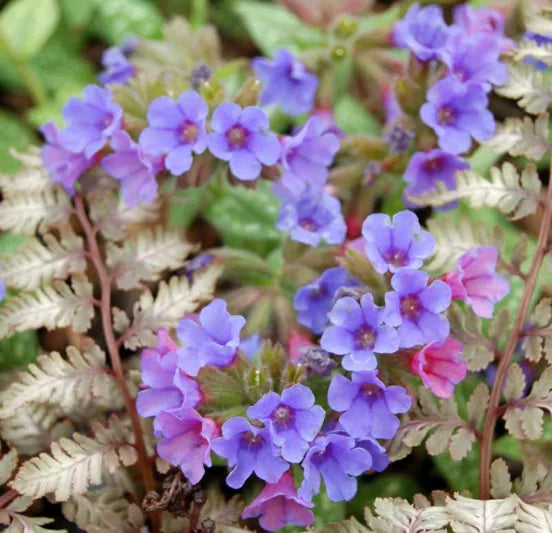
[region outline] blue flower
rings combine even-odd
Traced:
[[[165,166],[173,175],[180,175],[190,169],[193,161],[192,152],[200,154],[205,150],[207,139],[205,128],[205,122],[209,109],[203,98],[196,91],[186,91],[180,95],[176,102],[170,98],[165,96],[157,98],[151,102],[147,115],[149,126],[142,131],[139,142],[145,151],[149,153],[166,155]]]
[[[259,350],[262,344],[262,339],[258,333],[254,333],[240,341],[239,349],[248,359],[253,359]]]
[[[233,468],[226,480],[229,486],[236,489],[241,487],[253,472],[261,479],[270,483],[276,483],[284,472],[289,469],[289,464],[278,456],[278,450],[273,441],[268,427],[261,429],[252,425],[243,417],[235,417],[226,421],[222,428],[222,436],[212,441],[212,450],[218,455],[227,459],[229,466]]]
[[[112,84],[123,84],[125,83],[136,74],[136,67],[128,60],[126,51],[123,47],[113,46],[104,51],[101,62],[105,70],[99,74],[98,79],[103,85]]]
[[[281,395],[272,391],[267,393],[254,405],[247,410],[248,417],[260,420],[269,427],[274,443],[281,448],[282,458],[291,463],[297,463],[301,461],[307,451],[309,444],[316,436],[321,428],[325,413],[322,407],[314,405],[315,399],[313,394],[309,388],[300,384],[296,384],[283,391]]]
[[[333,325],[324,330],[320,343],[322,348],[332,353],[344,356],[342,364],[346,370],[359,371],[376,369],[377,363],[374,353],[395,353],[399,347],[399,342],[397,334],[393,328],[383,324],[384,310],[374,305],[372,294],[368,293],[361,297],[360,302],[351,297],[343,297],[338,300],[328,316]]]
[[[311,111],[314,106],[314,100],[318,83],[318,78],[307,71],[306,67],[288,51],[280,48],[274,55],[272,62],[262,57],[255,58],[252,62],[252,66],[257,76],[265,85],[260,98],[261,105],[279,104],[284,112],[290,115],[297,115]]]
[[[209,134],[207,142],[209,149],[214,156],[229,163],[232,174],[238,179],[247,181],[254,180],[259,176],[263,165],[272,165],[276,163],[280,155],[280,145],[275,134],[269,131],[269,124],[267,116],[260,108],[252,106],[242,109],[237,103],[224,103],[217,107],[211,120],[211,126],[214,131]]]

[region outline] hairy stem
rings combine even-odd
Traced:
[[[151,467],[148,457],[139,418],[135,407],[135,403],[130,393],[126,383],[122,364],[112,325],[111,314],[111,280],[105,267],[102,256],[97,243],[94,230],[91,225],[85,210],[82,200],[79,196],[75,196],[76,213],[85,235],[91,259],[95,267],[100,283],[101,294],[100,307],[103,331],[115,378],[119,387],[132,427],[135,439],[135,446],[138,458],[138,465],[140,469],[146,492],[155,490],[155,484]],[[154,531],[160,532],[159,515],[153,512],[152,516]]]
[[[523,334],[523,327],[538,276],[547,248],[547,242],[550,230],[552,218],[552,165],[550,171],[551,177],[547,192],[547,196],[535,252],[526,280],[524,291],[517,315],[498,367],[497,372],[490,396],[482,433],[480,464],[480,499],[489,499],[490,477],[490,468],[492,456],[492,446],[497,418],[500,412],[498,408],[500,401],[501,393],[514,352],[520,338]]]
[[[0,495],[0,510],[6,507],[13,500],[17,497],[19,493],[15,490],[11,489],[4,493],[5,494]]]

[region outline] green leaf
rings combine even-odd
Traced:
[[[447,452],[441,455],[432,457],[435,464],[440,473],[445,479],[449,487],[452,491],[459,492],[465,490],[470,491],[473,496],[477,497],[479,490],[479,444],[475,443],[471,451],[462,461],[458,462],[453,461]]]
[[[377,120],[370,114],[366,110],[357,99],[349,95],[344,95],[337,103],[334,110],[336,123],[338,127],[344,130],[347,134],[352,135],[358,134],[365,135],[379,135],[381,128]]]
[[[9,338],[0,341],[0,372],[10,371],[16,368],[24,367],[30,363],[35,361],[38,351],[38,339],[36,331],[26,331],[14,335]]]
[[[0,172],[10,173],[14,173],[20,166],[19,162],[10,155],[9,151],[12,147],[18,150],[22,150],[36,139],[32,131],[28,128],[14,115],[4,111],[0,111]]]
[[[202,202],[206,194],[206,190],[203,186],[198,188],[192,188],[176,191],[174,200],[170,203],[169,214],[169,225],[184,228],[188,227],[194,219],[201,207]]]
[[[62,16],[69,26],[73,28],[81,28],[90,21],[94,14],[95,10],[98,6],[101,0],[59,0],[61,9]]]
[[[57,0],[12,0],[2,11],[0,15],[0,31],[13,49],[21,58],[29,58],[38,53],[54,32],[59,20],[60,13]]]
[[[240,15],[252,38],[266,56],[271,56],[278,48],[286,48],[296,52],[303,49],[325,45],[325,40],[321,32],[304,24],[294,15],[279,5],[267,4],[252,0],[238,0],[235,4],[235,11]]]
[[[51,121],[55,122],[58,126],[63,127],[64,123],[62,117],[61,112],[68,99],[73,96],[81,97],[82,85],[77,85],[63,84],[55,94],[53,99],[42,105],[36,106],[30,109],[26,115],[27,119],[38,128],[45,123]]]

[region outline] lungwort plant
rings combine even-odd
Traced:
[[[105,51],[99,80],[65,102],[61,118],[41,126],[43,145],[12,153],[20,170],[0,177],[2,246],[0,324],[2,377],[0,399],[0,522],[7,532],[84,531],[236,533],[250,531],[539,533],[552,530],[551,424],[552,400],[552,289],[550,285],[552,198],[548,107],[552,104],[552,7],[531,1],[505,9],[398,4],[384,11],[364,1],[281,2],[285,6],[244,0],[225,7],[265,56],[241,58],[222,23],[222,42],[215,27],[201,23],[205,5],[197,1],[191,24],[178,17],[167,23],[163,39],[133,38]],[[25,364],[12,353],[24,350]]]

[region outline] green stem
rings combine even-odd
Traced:
[[[28,89],[35,103],[39,105],[47,103],[49,99],[48,95],[36,73],[32,70],[27,61],[21,57],[8,40],[0,29],[0,49],[4,49],[9,57],[13,62],[19,74],[23,80],[25,85]]]
[[[192,0],[192,6],[190,18],[190,22],[193,28],[196,29],[206,24],[208,17],[208,0]]]

